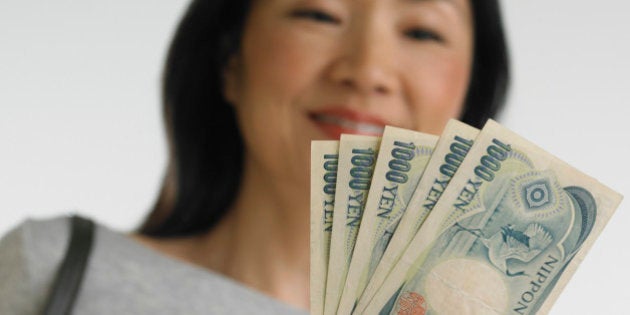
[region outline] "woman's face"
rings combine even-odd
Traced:
[[[472,57],[472,24],[471,10],[467,0],[254,0],[245,25],[240,53],[233,58],[225,73],[225,96],[236,109],[239,125],[247,147],[246,154],[263,166],[270,175],[302,181],[308,178],[310,141],[318,139],[338,139],[341,133],[379,135],[386,124],[439,135],[449,118],[460,116],[468,84]]]

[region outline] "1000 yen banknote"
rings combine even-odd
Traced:
[[[415,191],[414,192],[397,229],[392,237],[392,239],[361,297],[354,313],[360,314],[365,308],[385,279],[394,265],[403,253],[407,246],[439,199],[472,146],[475,138],[479,135],[479,130],[456,120],[449,120],[439,140]]]
[[[360,225],[364,207],[370,186],[380,143],[380,138],[376,137],[356,135],[350,135],[342,134],[339,144],[339,170],[337,174],[337,179],[329,261],[329,265],[334,267],[328,269],[324,308],[324,314],[336,314],[338,304]]]
[[[382,137],[380,150],[359,233],[341,298],[337,314],[350,314],[354,308],[371,275],[383,255],[415,189],[431,156],[438,137],[433,135],[387,126]]]
[[[549,154],[493,121],[489,121],[478,137],[463,163],[427,219],[366,309],[369,314],[398,314],[402,312],[432,314],[546,314],[549,309],[621,201],[622,196]]]
[[[330,239],[332,228],[335,190],[338,167],[338,141],[312,141],[311,146],[311,190],[310,245],[310,308],[311,314],[322,314],[324,306],[325,284],[328,266]]]

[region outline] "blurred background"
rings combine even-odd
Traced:
[[[88,0],[25,1],[0,0],[0,236],[27,218],[47,218],[74,212],[89,216],[114,229],[128,231],[137,226],[152,204],[160,184],[166,160],[166,149],[160,111],[159,85],[161,70],[169,40],[188,0],[111,2]],[[502,2],[512,61],[512,86],[508,106],[499,121],[543,148],[630,198],[630,47],[628,3],[620,1],[554,1],[531,0]],[[630,251],[626,249],[630,236],[630,203],[626,200],[617,211],[552,310],[552,314],[626,314],[630,292],[626,285],[630,280]]]

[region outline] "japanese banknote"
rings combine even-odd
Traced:
[[[490,120],[481,131],[454,120],[450,120],[440,137],[387,126],[382,137],[342,136],[341,141],[313,141],[311,162],[311,314],[544,314],[548,311],[621,201],[622,196],[495,122]]]

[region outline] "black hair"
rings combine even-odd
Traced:
[[[250,0],[194,0],[190,5],[177,30],[169,50],[163,77],[163,109],[169,147],[169,162],[161,191],[150,214],[140,228],[141,233],[155,237],[167,237],[197,234],[211,229],[223,216],[235,198],[240,184],[243,159],[243,143],[233,109],[223,97],[223,72],[230,57],[238,52],[245,21],[250,8]],[[504,105],[508,84],[508,53],[502,25],[498,0],[471,0],[474,25],[474,42],[473,63],[469,87],[461,120],[479,129],[489,118],[495,117]]]

